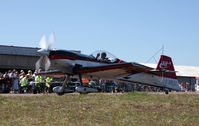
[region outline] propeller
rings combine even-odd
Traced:
[[[41,39],[39,43],[39,44],[41,48],[41,49],[37,51],[40,55],[40,57],[38,61],[36,62],[35,66],[37,70],[41,68],[41,66],[44,66],[45,67],[45,71],[47,71],[50,67],[51,64],[49,58],[48,58],[52,44],[53,44],[55,39],[55,35],[53,31],[50,35],[48,42],[48,46],[46,43],[46,39],[45,35],[42,35]]]

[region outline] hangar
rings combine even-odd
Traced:
[[[36,62],[39,58],[39,53],[38,55],[37,50],[40,48],[24,47],[12,46],[0,45],[0,68],[1,72],[11,69],[18,69],[16,70],[22,69],[27,70],[29,69],[34,70],[35,68],[35,64]]]
[[[177,65],[173,66],[175,67],[177,78],[180,84],[182,83],[184,84],[188,84],[188,87],[187,87],[189,91],[199,91],[199,67],[197,66],[184,66]],[[156,68],[156,64],[144,64],[151,67]]]
[[[26,47],[14,46],[0,45],[0,72],[3,72],[14,69],[19,70],[23,69],[24,70],[35,70],[35,65],[37,61],[40,57],[40,55],[36,52],[41,48]],[[71,51],[73,51],[81,53],[81,51],[73,50]]]

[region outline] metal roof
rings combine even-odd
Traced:
[[[39,56],[39,53],[38,55],[37,50],[41,49],[39,48],[25,47],[12,46],[0,45],[0,54],[7,55],[15,55],[30,56]]]
[[[14,55],[29,56],[40,56],[39,53],[37,53],[38,50],[42,48],[25,47],[15,46],[0,45],[0,55]],[[81,51],[77,50],[70,50],[68,51],[72,51],[76,52],[81,53]]]

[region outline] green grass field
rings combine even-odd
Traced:
[[[103,94],[99,94],[83,95],[69,94],[62,96],[45,95],[39,96],[24,97],[18,96],[0,96],[0,125],[7,126],[23,126],[32,125],[53,125],[62,126],[69,125],[79,126],[83,125],[85,126],[90,125],[94,126],[98,125],[107,126],[129,126],[136,125],[151,126],[167,126],[171,125],[178,126],[199,126],[199,95],[189,94],[178,94],[162,95],[158,94],[136,93],[112,94]]]

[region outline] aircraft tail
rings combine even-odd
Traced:
[[[165,71],[169,71],[161,74],[163,75],[161,76],[166,77],[172,79],[177,79],[173,63],[171,57],[169,57],[165,55],[161,55],[159,62],[157,66],[156,70]]]

